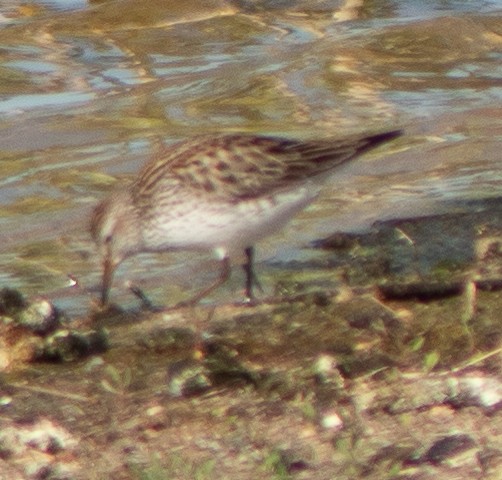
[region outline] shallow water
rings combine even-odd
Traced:
[[[355,231],[367,228],[376,220],[428,214],[464,208],[465,200],[499,196],[502,173],[500,157],[502,86],[502,1],[467,2],[459,1],[288,1],[194,2],[117,0],[113,1],[45,0],[29,3],[8,0],[0,5],[0,158],[2,175],[0,179],[0,285],[18,288],[27,295],[46,295],[72,315],[84,315],[96,293],[100,269],[87,233],[87,212],[117,182],[132,175],[161,142],[170,142],[198,133],[241,131],[315,138],[403,126],[407,136],[351,165],[328,183],[322,197],[280,234],[264,242],[260,249],[261,270],[268,271],[273,265],[310,255],[303,247],[313,240],[339,230]],[[143,284],[158,302],[170,303],[164,292],[174,296],[180,291],[206,284],[215,266],[210,256],[183,253],[167,256],[140,256],[125,263],[119,272],[112,298],[124,305],[137,304],[122,286],[127,279]],[[238,297],[241,277],[236,274],[230,287]]]

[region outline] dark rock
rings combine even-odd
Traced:
[[[432,445],[422,458],[422,460],[435,464],[439,464],[447,459],[473,447],[475,444],[474,440],[469,436],[464,434],[457,435],[452,435],[441,438]]]
[[[9,288],[4,288],[0,290],[0,314],[3,315],[11,316],[27,306],[27,304],[24,298],[21,293],[17,290]]]
[[[434,282],[436,281],[425,281],[423,282],[397,283],[390,283],[378,285],[379,296],[386,300],[415,300],[427,301],[459,295],[463,292],[464,282],[460,281]]]
[[[61,312],[51,303],[47,300],[43,299],[36,299],[32,301],[27,301],[19,291],[9,288],[5,288],[0,291],[0,315],[4,317],[4,323],[9,323],[15,327],[22,327],[38,335],[46,335],[54,331],[61,326]]]
[[[61,361],[66,362],[73,361],[88,356],[92,354],[101,353],[108,349],[108,335],[105,330],[96,331],[82,332],[70,330],[59,330],[45,340],[44,344],[36,353],[35,360],[42,361]]]
[[[21,310],[16,316],[19,325],[23,326],[40,335],[46,335],[54,331],[61,326],[60,317],[60,312],[48,301],[44,299],[40,299],[34,301]]]
[[[308,462],[304,459],[304,455],[297,451],[292,449],[277,449],[270,453],[269,457],[266,462],[267,465],[272,468],[278,478],[289,478],[289,474],[300,472],[309,468]]]
[[[201,394],[208,390],[212,386],[212,382],[208,369],[203,363],[190,359],[175,362],[169,366],[167,376],[167,384],[169,394],[175,397],[186,397]]]

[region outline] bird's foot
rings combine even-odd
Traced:
[[[141,304],[141,308],[148,311],[156,312],[162,309],[154,305],[141,288],[136,285],[129,283],[128,288],[130,292],[140,300]]]

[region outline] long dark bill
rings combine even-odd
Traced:
[[[101,292],[101,304],[104,308],[108,303],[109,297],[109,292],[111,288],[115,266],[108,256],[104,259],[103,264],[102,289]]]

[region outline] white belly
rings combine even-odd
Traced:
[[[196,249],[207,250],[222,249],[227,252],[239,252],[280,229],[298,212],[311,202],[317,195],[317,191],[312,192],[311,188],[301,187],[293,191],[278,194],[272,198],[265,198],[233,204],[201,202],[197,204],[178,204],[169,216],[158,214],[155,218],[149,218],[149,228],[144,228],[143,232],[145,247],[149,250],[156,251],[176,249]]]

